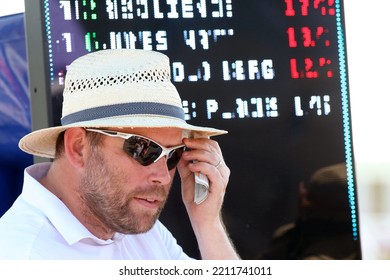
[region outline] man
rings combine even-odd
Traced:
[[[269,246],[258,255],[258,259],[293,259],[297,260],[320,259],[359,259],[351,233],[351,224],[350,217],[351,213],[349,205],[347,171],[345,162],[342,162],[319,168],[312,174],[308,180],[304,180],[300,182],[298,187],[299,195],[298,216],[296,221],[283,225],[276,229],[274,233],[273,238]]]
[[[166,201],[177,166],[181,181],[182,195],[198,244],[203,259],[239,259],[229,239],[220,216],[220,212],[230,173],[217,142],[208,138],[227,131],[190,125],[185,122],[180,98],[170,79],[169,60],[164,54],[151,51],[122,49],[98,51],[75,60],[68,68],[63,96],[62,126],[43,129],[30,133],[21,139],[19,145],[22,150],[31,154],[55,159],[52,163],[36,164],[26,169],[22,194],[0,221],[0,258],[7,259],[189,259],[172,235],[157,219]],[[208,177],[209,193],[205,201],[199,204],[194,202],[194,173],[201,173]]]

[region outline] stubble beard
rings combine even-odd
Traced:
[[[86,217],[90,216],[90,222],[97,221],[95,226],[109,231],[127,234],[135,234],[144,233],[150,230],[158,219],[165,204],[168,196],[163,186],[158,185],[145,187],[139,187],[135,188],[129,192],[124,191],[129,182],[126,183],[123,177],[115,170],[109,170],[108,166],[104,164],[106,162],[101,153],[95,150],[90,159],[86,165],[85,172],[80,181],[80,192],[85,205]],[[165,198],[159,208],[153,213],[149,211],[132,208],[132,201],[134,196],[138,197],[149,196]]]

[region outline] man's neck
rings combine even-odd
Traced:
[[[42,178],[39,181],[42,185],[61,200],[75,217],[95,236],[100,239],[105,240],[111,239],[115,232],[107,228],[90,210],[87,206],[82,195],[79,190],[79,182],[76,180],[72,180],[72,178],[76,178],[72,170],[64,170],[59,163],[53,163],[50,168],[47,174]]]

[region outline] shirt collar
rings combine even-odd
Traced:
[[[80,222],[70,211],[64,203],[56,196],[39,183],[39,180],[47,174],[51,164],[52,163],[43,163],[35,164],[25,169],[24,183],[22,197],[29,203],[41,211],[63,237],[70,246],[84,239],[88,239],[100,245],[106,245],[123,239],[123,235],[118,233],[114,235],[114,239],[104,240],[100,239],[95,236],[83,225]]]

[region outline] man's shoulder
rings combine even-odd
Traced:
[[[30,254],[36,240],[42,230],[48,222],[45,216],[36,209],[23,203],[22,199],[18,198],[13,205],[0,219],[0,259],[29,259]]]

